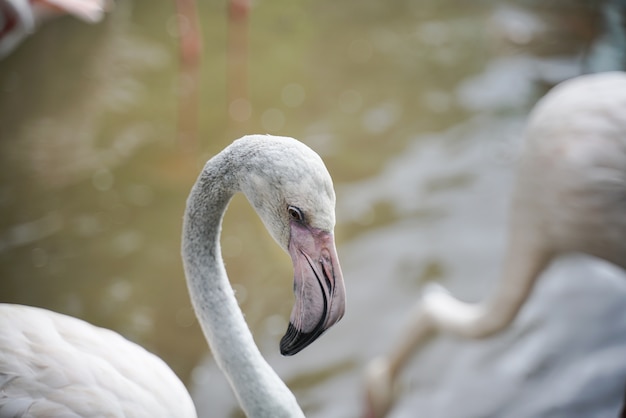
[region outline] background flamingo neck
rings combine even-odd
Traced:
[[[188,199],[184,219],[182,243],[182,255],[190,296],[197,316],[216,361],[227,377],[246,415],[258,417],[295,417],[303,415],[292,393],[264,359],[258,349],[236,300],[222,260],[219,240],[223,215],[233,194],[239,190],[239,176],[243,174],[240,169],[232,164],[238,160],[228,148],[208,162],[193,188]]]
[[[532,236],[519,236],[524,234],[512,234],[504,265],[502,276],[496,282],[495,287],[485,302],[485,311],[491,318],[493,331],[489,334],[502,330],[513,321],[528,298],[538,278],[547,267],[553,257],[553,253],[543,247],[544,242],[536,242]]]
[[[541,232],[530,223],[519,219],[526,218],[514,213],[512,226],[509,237],[509,245],[501,277],[495,283],[495,288],[483,302],[474,304],[463,302],[451,296],[449,292],[439,286],[432,286],[425,293],[423,303],[423,313],[436,329],[471,338],[484,338],[494,334],[505,328],[512,322],[527,299],[536,280],[552,258],[553,254],[545,248]]]

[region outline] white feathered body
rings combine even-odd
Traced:
[[[561,254],[572,252],[586,253],[609,261],[626,269],[626,72],[608,72],[578,77],[559,84],[540,100],[531,113],[525,134],[524,148],[521,153],[511,207],[508,245],[502,273],[491,294],[481,303],[467,303],[455,298],[439,284],[427,285],[408,329],[404,331],[405,338],[388,357],[373,360],[366,371],[369,406],[374,416],[383,416],[391,406],[394,380],[411,353],[434,329],[471,338],[485,338],[503,330],[513,321],[530,295],[536,281],[553,259]]]
[[[192,401],[182,382],[161,359],[112,331],[94,326],[82,320],[38,308],[19,305],[0,304],[0,418],[34,417],[62,418],[83,417],[144,417],[148,418],[167,417],[197,417]]]
[[[232,196],[239,191],[244,193],[279,244],[291,254],[294,267],[294,291],[296,300],[287,332],[281,341],[281,349],[290,356],[305,348],[344,315],[345,291],[333,238],[335,197],[331,178],[320,157],[312,150],[293,138],[252,135],[238,140],[208,161],[190,192],[183,222],[182,254],[190,295],[197,317],[218,364],[226,375],[245,413],[254,418],[291,418],[304,416],[295,396],[262,356],[245,321],[227,277],[219,246],[222,218]],[[41,309],[0,303],[0,418],[144,417],[149,418],[188,418],[196,416],[193,403],[183,384],[162,360],[111,331],[95,327],[80,320]],[[310,329],[301,325],[313,323]]]
[[[538,244],[555,253],[574,251],[596,255],[626,268],[626,73],[616,72],[598,74],[574,79],[560,84],[538,103],[529,119],[524,150],[519,171],[517,193],[513,206],[513,219],[520,223],[519,229],[535,229]]]

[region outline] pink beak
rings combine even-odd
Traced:
[[[295,304],[292,311],[288,328],[280,343],[281,354],[288,356],[297,353],[313,342],[323,333],[343,317],[345,309],[345,288],[332,233],[309,227],[292,220],[291,227],[291,234],[288,248],[294,268],[294,284]]]

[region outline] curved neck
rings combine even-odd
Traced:
[[[227,377],[246,415],[252,417],[291,417],[304,416],[294,396],[261,355],[246,324],[225,271],[219,243],[223,215],[233,194],[239,191],[239,179],[246,174],[241,168],[233,165],[239,158],[227,149],[209,161],[193,187],[189,196],[183,222],[182,255],[190,296],[197,316],[216,361]]]
[[[491,331],[496,332],[508,326],[515,318],[527,300],[538,278],[549,264],[554,256],[553,252],[544,247],[543,240],[539,239],[540,231],[531,232],[519,231],[511,233],[502,275],[496,283],[495,288],[484,304],[484,314],[490,318]],[[520,229],[532,229],[532,226],[523,224],[512,227]]]
[[[478,304],[466,303],[454,298],[446,291],[441,291],[438,286],[431,286],[435,291],[425,293],[422,307],[417,316],[419,321],[431,322],[437,329],[472,338],[485,338],[507,327],[515,318],[527,299],[537,278],[550,262],[554,254],[546,248],[542,225],[514,206],[509,234],[509,244],[502,274],[494,289],[485,301]],[[410,342],[409,348],[415,344]]]

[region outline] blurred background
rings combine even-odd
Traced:
[[[263,353],[296,394],[308,417],[358,417],[363,410],[361,374],[368,361],[392,348],[425,281],[439,280],[464,300],[480,301],[497,278],[504,252],[506,215],[514,165],[525,120],[533,104],[554,84],[578,74],[624,68],[626,50],[625,1],[571,0],[463,1],[459,0],[245,1],[173,1],[114,0],[98,23],[90,24],[67,14],[44,22],[0,61],[0,300],[56,310],[117,331],[162,357],[188,385],[201,417],[242,417],[227,383],[213,362],[190,305],[179,254],[181,220],[187,194],[205,161],[235,139],[250,132],[298,137],[321,155],[334,179],[337,195],[336,240],[347,288],[347,316],[312,346],[293,358],[280,358],[277,342],[285,331],[293,300],[291,262],[273,241],[243,197],[235,197],[226,215],[222,239],[224,259],[243,311]],[[572,256],[552,265],[513,327],[500,336],[476,343],[442,336],[420,351],[402,376],[402,394],[392,417],[615,417],[626,386],[626,273],[592,258]]]

